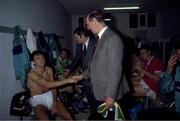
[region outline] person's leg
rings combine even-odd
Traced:
[[[101,115],[97,113],[97,101],[93,93],[93,89],[91,84],[90,81],[91,80],[85,80],[83,83],[83,90],[88,102],[89,107],[90,111],[90,114],[88,118],[90,120],[91,120],[95,119],[93,120],[98,119],[95,117],[100,117],[97,115]]]
[[[61,117],[65,120],[73,120],[73,119],[70,113],[64,105],[59,99],[57,102],[57,115]]]
[[[34,110],[35,113],[38,120],[49,120],[49,111],[48,110],[45,106],[39,105],[35,107]]]
[[[83,89],[88,102],[90,110],[93,112],[96,111],[96,100],[93,93],[92,86],[88,84],[84,85],[83,84]]]

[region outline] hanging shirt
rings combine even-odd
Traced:
[[[27,36],[26,43],[28,50],[29,48],[30,53],[31,53],[36,50],[37,50],[37,45],[36,38],[35,38],[31,29],[30,27],[27,31]]]

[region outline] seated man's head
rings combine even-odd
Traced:
[[[68,58],[68,54],[67,49],[63,48],[62,48],[59,55],[62,60],[67,59]]]
[[[140,49],[139,50],[140,54],[140,58],[145,61],[147,61],[151,58],[152,54],[151,48],[147,45],[142,45]]]
[[[32,60],[36,66],[40,67],[44,67],[45,65],[45,57],[43,52],[39,51],[34,51],[31,56]]]

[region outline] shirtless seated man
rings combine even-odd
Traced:
[[[32,54],[32,59],[35,65],[35,68],[31,69],[29,73],[28,74],[27,86],[30,91],[31,95],[30,102],[34,109],[34,111],[39,121],[40,120],[48,120],[49,118],[49,112],[51,111],[52,114],[56,114],[66,120],[72,120],[72,118],[70,114],[66,108],[59,99],[60,98],[57,98],[56,90],[54,88],[65,84],[72,83],[76,83],[76,81],[73,75],[71,78],[62,80],[60,81],[55,81],[53,77],[53,72],[51,68],[46,66],[45,63],[45,58],[42,52],[38,51],[34,51]]]

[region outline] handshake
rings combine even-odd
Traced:
[[[69,83],[76,83],[84,78],[83,77],[82,75],[74,75],[69,78],[67,79],[71,82]]]

